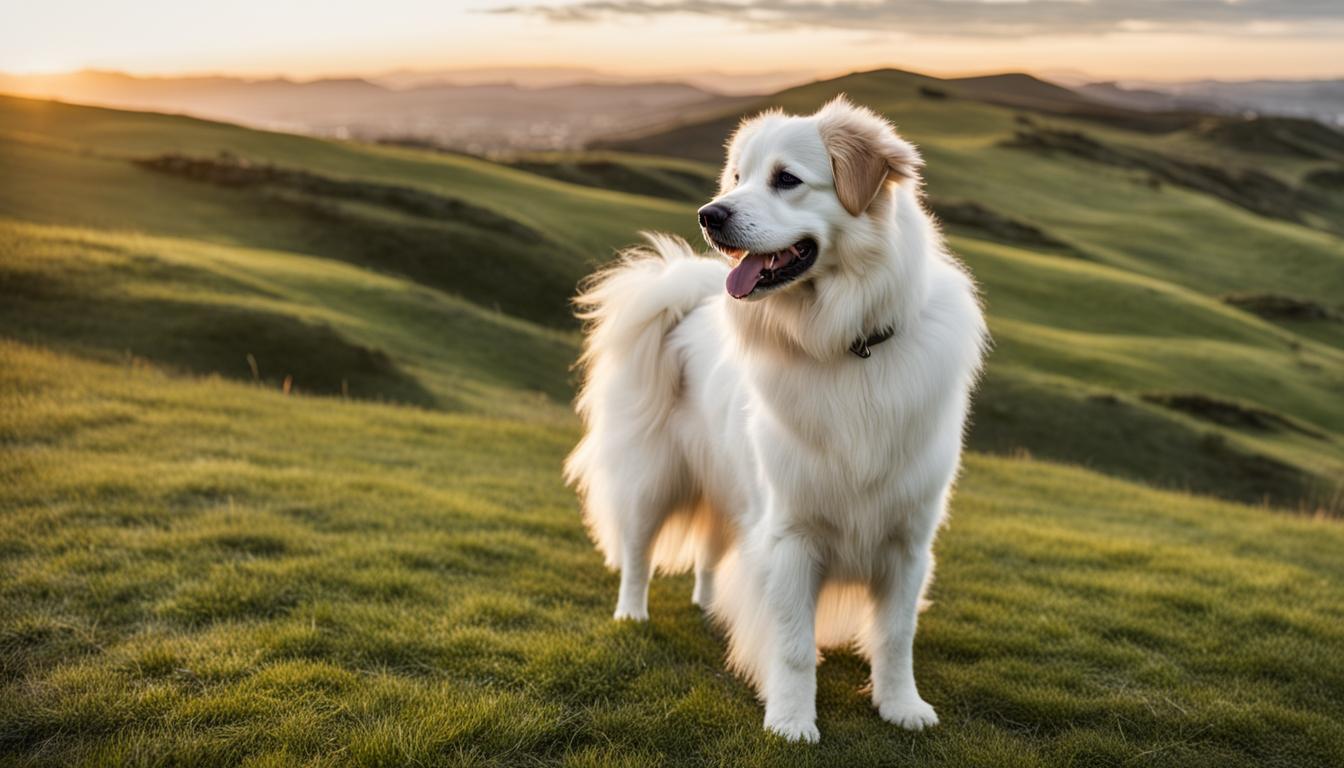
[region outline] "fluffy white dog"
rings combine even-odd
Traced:
[[[566,463],[566,476],[583,497],[586,522],[608,565],[622,572],[616,619],[646,620],[650,572],[695,569],[694,602],[722,621],[730,637],[730,663],[755,685],[765,704],[765,727],[791,740],[817,741],[815,696],[818,648],[854,642],[872,664],[872,701],[884,720],[916,730],[938,723],[935,711],[917,693],[911,654],[918,610],[933,567],[932,548],[959,467],[963,428],[988,336],[972,279],[951,256],[919,197],[920,156],[884,119],[841,98],[806,118],[771,111],[743,122],[730,142],[719,197],[698,212],[704,233],[719,255],[698,257],[682,239],[650,234],[651,248],[636,249],[593,278],[577,301],[589,323],[582,364],[586,373],[577,407],[587,432]]]

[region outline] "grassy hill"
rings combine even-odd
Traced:
[[[609,622],[616,584],[587,542],[558,464],[578,433],[568,407],[577,334],[564,306],[576,280],[646,227],[692,234],[695,187],[712,176],[722,132],[691,160],[614,153],[529,156],[510,165],[406,149],[328,142],[176,117],[0,97],[0,701],[0,764],[354,765],[565,764],[1328,765],[1344,750],[1343,590],[1335,480],[1344,475],[1344,337],[1329,318],[1341,306],[1344,249],[1329,228],[1266,216],[1209,193],[1074,155],[1010,147],[1024,108],[956,95],[947,81],[877,72],[780,94],[777,101],[805,110],[840,88],[893,114],[930,157],[929,192],[984,289],[997,343],[971,432],[972,452],[939,553],[940,573],[917,645],[923,691],[945,722],[930,734],[908,735],[879,722],[858,690],[867,672],[852,654],[835,653],[820,670],[822,746],[793,748],[764,735],[750,689],[722,670],[723,639],[691,609],[687,577],[656,581],[648,627]],[[1030,120],[1135,151],[1227,153],[1229,168],[1262,158],[1215,143],[1210,130],[1139,131],[1035,101]],[[1329,311],[1309,320],[1224,296],[1276,294]],[[1329,164],[1289,157],[1263,165],[1292,184]]]
[[[1232,193],[1215,182],[1253,172],[1274,175],[1292,197],[1311,173],[1338,166],[1328,156],[1312,160],[1246,151],[1246,141],[1221,142],[1212,117],[1180,114],[1154,116],[1099,106],[1069,91],[1019,75],[945,80],[892,70],[858,74],[788,90],[749,108],[608,143],[621,151],[672,155],[708,164],[721,156],[718,140],[745,114],[772,106],[804,113],[842,92],[889,115],[928,158],[927,185],[933,209],[947,221],[954,248],[982,283],[997,344],[970,437],[972,446],[999,452],[1019,451],[1094,466],[1123,476],[1247,500],[1265,497],[1292,506],[1294,498],[1329,503],[1344,472],[1343,356],[1338,318],[1308,320],[1266,318],[1224,301],[1230,295],[1279,294],[1336,312],[1344,307],[1344,245],[1335,229],[1344,212],[1330,221],[1307,209],[1291,221],[1257,212],[1249,192]],[[1310,440],[1292,430],[1229,429],[1195,411],[1163,407],[1173,394],[1202,396],[1317,424],[1325,437]],[[1023,133],[1082,135],[1094,155],[1020,142]],[[1029,241],[1004,235],[1015,231],[1036,233]]]

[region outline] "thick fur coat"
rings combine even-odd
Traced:
[[[589,324],[582,361],[584,379],[577,405],[586,433],[566,463],[566,477],[582,495],[586,524],[609,566],[622,572],[616,618],[645,620],[651,573],[695,569],[694,601],[722,623],[729,636],[731,665],[755,685],[765,704],[765,727],[790,739],[816,741],[815,678],[819,648],[854,643],[872,665],[872,701],[883,718],[910,729],[936,724],[935,711],[917,694],[911,653],[919,606],[933,570],[932,550],[959,467],[963,431],[987,336],[973,281],[947,251],[943,238],[920,201],[918,153],[881,117],[841,99],[804,118],[772,112],[744,121],[730,143],[718,198],[701,210],[701,223],[717,254],[699,256],[679,238],[657,235],[588,282],[577,303]],[[851,346],[889,331],[864,359]]]

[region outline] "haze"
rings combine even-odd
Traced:
[[[875,2],[871,0],[579,0],[540,2],[525,0],[389,0],[379,3],[241,0],[226,4],[148,0],[103,3],[50,0],[8,7],[0,34],[0,71],[26,73],[98,68],[145,74],[225,73],[258,76],[310,77],[417,69],[505,66],[578,66],[631,75],[676,74],[714,70],[737,74],[786,70],[818,75],[879,66],[897,66],[942,74],[1013,70],[1050,74],[1078,70],[1097,78],[1160,79],[1215,77],[1220,79],[1337,77],[1344,73],[1338,53],[1344,34],[1344,3],[1195,0],[1179,3],[1029,0]]]

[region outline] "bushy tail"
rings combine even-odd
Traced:
[[[585,339],[579,365],[583,373],[576,408],[586,428],[584,437],[565,462],[565,478],[583,497],[585,522],[610,567],[620,567],[620,528],[623,515],[636,514],[628,508],[630,477],[619,476],[623,468],[628,476],[636,466],[653,475],[678,462],[656,454],[667,447],[649,437],[659,435],[676,401],[681,378],[679,361],[666,342],[667,335],[689,311],[722,288],[726,267],[720,262],[698,256],[683,239],[669,235],[644,233],[649,245],[629,249],[613,264],[587,279],[575,301],[579,317],[586,322]]]

